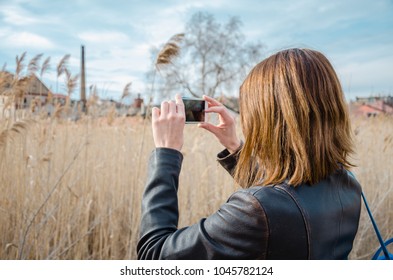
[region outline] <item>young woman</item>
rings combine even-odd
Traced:
[[[340,83],[333,68],[325,56],[319,52],[307,49],[288,49],[272,55],[255,66],[240,87],[240,117],[244,140],[244,144],[237,136],[234,120],[224,106],[210,97],[204,96],[209,105],[207,112],[219,113],[220,124],[203,123],[199,126],[213,133],[226,149],[218,154],[218,160],[243,188],[233,194],[217,212],[195,224],[185,228],[177,229],[178,215],[177,194],[179,174],[181,170],[184,120],[184,107],[179,95],[175,101],[163,102],[160,109],[154,108],[152,114],[153,135],[156,148],[150,157],[148,178],[143,198],[140,237],[137,248],[139,259],[346,259],[351,250],[358,227],[361,201],[361,186],[347,171],[351,166],[347,156],[353,151],[349,118]]]

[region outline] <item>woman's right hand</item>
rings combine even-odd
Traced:
[[[236,130],[235,119],[230,113],[226,107],[216,100],[208,96],[203,95],[203,99],[208,103],[208,109],[204,112],[209,113],[213,112],[219,114],[219,125],[214,125],[208,122],[200,123],[198,126],[207,130],[214,134],[222,145],[231,153],[233,153],[237,151],[241,145],[241,141],[237,136]]]

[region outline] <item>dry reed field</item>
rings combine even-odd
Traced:
[[[358,166],[353,171],[363,187],[363,191],[379,228],[384,239],[393,238],[393,135],[393,117],[381,116],[380,117],[365,119],[352,119],[352,125],[355,135],[356,151],[353,162]],[[354,243],[354,247],[350,257],[353,259],[370,259],[372,255],[380,246],[370,220],[362,201],[362,211],[358,233]],[[392,244],[388,249],[393,252]]]
[[[40,119],[31,118],[11,123],[0,119],[0,259],[135,259],[139,225],[141,199],[144,186],[148,158],[153,147],[150,122],[142,119],[118,118],[114,121],[98,120],[85,117],[77,122],[66,121],[54,118]],[[237,187],[230,176],[219,165],[215,159],[221,147],[209,133],[192,125],[187,125],[185,130],[184,159],[179,192],[180,226],[186,226],[214,212]],[[384,237],[393,237],[393,131],[393,120],[388,118],[356,119],[353,124],[356,136],[355,173],[360,181]],[[368,259],[379,246],[367,215],[363,209],[359,230],[351,259]]]

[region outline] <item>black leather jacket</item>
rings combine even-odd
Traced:
[[[313,186],[302,185],[295,188],[284,184],[269,186],[257,186],[235,192],[217,212],[193,225],[178,230],[178,203],[177,198],[178,180],[182,162],[182,154],[174,150],[159,147],[150,156],[148,171],[148,179],[142,202],[142,215],[140,229],[140,239],[137,246],[138,259],[346,259],[351,249],[358,227],[361,202],[361,187],[353,177],[349,176],[346,170],[339,170],[326,179]],[[232,172],[237,159],[226,150],[219,154],[219,161],[228,171]]]

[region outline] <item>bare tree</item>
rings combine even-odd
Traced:
[[[163,81],[156,87],[162,92],[172,92],[181,90],[186,95],[191,95],[195,97],[199,97],[205,95],[216,97],[220,94],[232,95],[245,77],[251,66],[261,59],[264,46],[259,43],[253,44],[245,42],[245,37],[241,31],[241,22],[237,17],[231,17],[225,25],[217,22],[213,15],[205,12],[198,12],[192,15],[185,28],[184,38],[181,43],[180,53],[169,64],[165,65],[165,69],[160,70]]]

